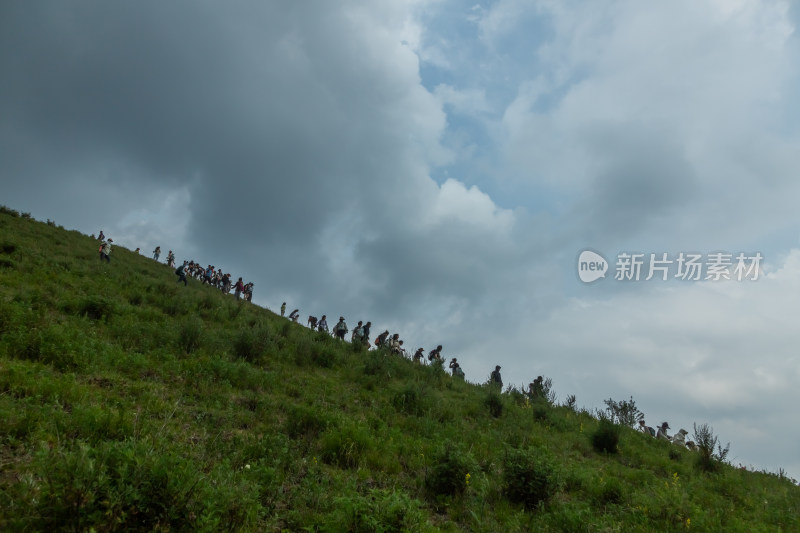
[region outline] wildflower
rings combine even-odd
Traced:
[[[686,524],[686,528],[689,529],[691,526],[691,519],[689,518],[687,518],[685,524]]]
[[[250,465],[249,464],[245,464],[244,467],[245,470],[249,470],[250,469]]]
[[[468,473],[466,473],[465,478],[465,483],[468,487],[470,483],[470,481],[471,475]]]

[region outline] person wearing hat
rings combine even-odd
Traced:
[[[110,262],[111,244],[114,240],[110,238],[105,241],[102,241],[100,248],[100,258],[101,260],[105,259],[109,264]]]
[[[501,366],[497,364],[495,370],[491,373],[490,380],[491,384],[496,386],[501,389],[502,389],[503,384],[500,372]]]
[[[686,446],[685,436],[689,433],[686,429],[681,428],[672,438],[672,443],[681,446]]]
[[[344,317],[340,316],[339,322],[335,325],[334,330],[335,336],[341,340],[345,340],[344,339],[345,334],[349,331],[345,321]]]
[[[661,426],[657,429],[656,438],[671,441],[671,437],[667,433],[667,429],[671,429],[667,422],[663,422]]]

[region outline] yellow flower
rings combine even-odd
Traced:
[[[468,473],[466,473],[465,478],[465,484],[468,486],[470,482],[471,475]]]
[[[688,530],[691,526],[691,520],[692,519],[688,518],[686,520],[686,527]]]

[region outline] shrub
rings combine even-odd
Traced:
[[[600,420],[598,428],[592,433],[591,438],[592,445],[597,452],[614,454],[617,453],[620,433],[620,427],[607,420]]]
[[[177,343],[180,350],[182,350],[186,355],[190,354],[197,349],[200,345],[202,334],[202,324],[199,320],[190,318],[184,321],[181,326],[178,335]]]
[[[0,205],[0,213],[8,215],[14,217],[19,217],[20,215],[21,214],[17,211],[6,206],[2,205]]]
[[[418,389],[413,384],[407,384],[405,388],[395,394],[392,399],[392,404],[397,411],[411,415],[420,415],[423,411],[423,400],[422,395]]]
[[[544,423],[548,422],[550,415],[550,410],[544,405],[538,404],[533,407],[532,411],[534,420]]]
[[[105,298],[98,296],[91,296],[78,301],[68,301],[61,306],[65,312],[78,316],[85,316],[93,320],[109,319],[113,313],[114,307],[112,302]]]
[[[266,351],[270,343],[269,330],[265,327],[254,329],[241,329],[234,342],[233,347],[234,354],[239,358],[251,363],[256,363]]]
[[[730,448],[729,442],[724,449],[718,442],[718,438],[713,434],[713,428],[706,424],[697,425],[696,422],[693,426],[693,437],[698,448],[698,453],[696,463],[700,470],[708,472],[715,472],[719,470],[721,463],[725,462]],[[715,446],[717,449],[715,453]]]
[[[126,441],[122,443],[103,443],[94,449],[82,444],[72,449],[41,450],[36,456],[36,469],[43,480],[34,487],[26,504],[37,508],[35,513],[28,511],[28,530],[68,530],[79,531],[102,530],[179,530],[192,529],[203,509],[195,497],[202,480],[202,473],[177,454],[160,454],[145,446]]]
[[[471,455],[464,451],[455,443],[447,440],[433,456],[433,466],[426,472],[425,485],[430,495],[434,497],[461,495],[467,486],[467,475],[477,470],[476,464]]]
[[[564,406],[565,407],[574,411],[576,410],[576,397],[573,393],[572,395],[567,396]]]
[[[405,492],[374,489],[363,495],[355,495],[351,497],[343,497],[335,499],[336,512],[332,521],[322,527],[322,531],[338,532],[342,531],[355,532],[386,532],[419,531],[426,525],[420,501],[410,498]]]
[[[612,477],[597,485],[597,488],[594,497],[598,504],[603,505],[614,504],[618,504],[622,503],[624,495],[624,490],[621,482],[617,479]]]
[[[367,352],[364,361],[364,367],[363,371],[365,375],[372,376],[385,374],[388,370],[389,363],[386,357],[380,350]]]
[[[524,505],[526,509],[534,509],[542,502],[546,501],[555,494],[557,486],[555,479],[554,469],[551,462],[546,458],[538,455],[531,451],[512,449],[507,452],[504,463],[503,474],[503,491],[505,495],[511,502]]]
[[[606,410],[612,422],[633,428],[640,420],[644,419],[644,414],[636,407],[635,402],[631,396],[629,401],[622,400],[618,402],[611,399],[605,400]]]
[[[493,417],[498,418],[502,416],[503,410],[503,404],[501,396],[495,388],[491,387],[490,386],[488,394],[484,400],[484,404],[488,409],[490,413]]]
[[[321,437],[320,442],[321,448],[320,452],[322,458],[326,463],[345,468],[354,468],[358,465],[364,452],[368,450],[370,446],[369,432],[364,428],[351,425],[347,425],[343,427],[328,429]]]
[[[304,437],[315,438],[328,427],[329,419],[321,415],[318,410],[302,406],[298,406],[289,411],[287,420],[285,424],[285,430],[288,435],[293,438]]]

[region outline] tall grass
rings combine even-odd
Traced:
[[[110,264],[98,262],[96,242],[84,235],[30,219],[9,208],[0,210],[0,531],[642,531],[800,531],[800,490],[786,476],[733,469],[709,434],[709,458],[637,433],[622,423],[602,422],[587,412],[554,405],[554,401],[529,401],[518,391],[503,392],[450,378],[441,366],[421,366],[379,350],[368,351],[308,329],[198,283],[177,284],[172,269],[116,246]]]

